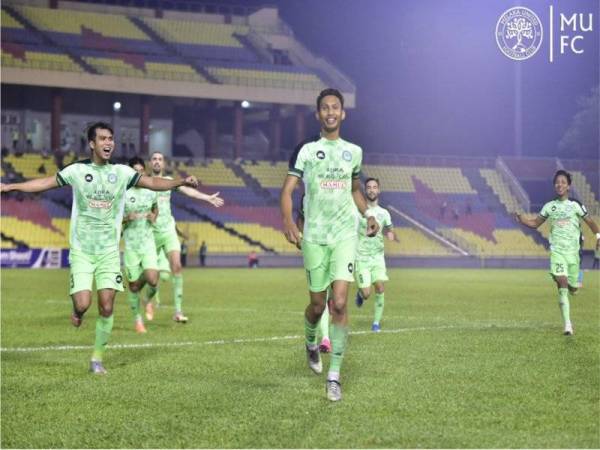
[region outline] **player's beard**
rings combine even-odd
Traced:
[[[367,195],[367,200],[373,203],[374,203],[378,201],[378,195],[375,195],[372,199],[371,197],[368,193]]]

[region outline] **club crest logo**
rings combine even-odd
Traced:
[[[344,150],[342,154],[342,158],[346,161],[348,161],[348,162],[352,160],[352,155],[350,151],[346,150]]]
[[[117,178],[116,174],[112,173],[109,173],[107,177],[108,182],[112,184],[116,183],[117,179]]]
[[[496,25],[496,41],[498,46],[504,55],[514,60],[523,60],[531,58],[538,50],[542,44],[543,36],[543,29],[539,17],[531,10],[524,7],[518,6],[506,10],[500,17]]]

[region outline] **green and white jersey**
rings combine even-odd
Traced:
[[[172,232],[176,233],[175,220],[171,211],[171,191],[159,191],[157,194],[157,200],[159,213],[155,222],[152,226],[154,233],[160,234]],[[165,179],[173,179],[172,177],[164,176]]]
[[[580,218],[586,217],[588,213],[585,207],[578,201],[571,199],[563,200],[555,199],[545,204],[539,214],[544,218],[548,220],[550,224],[550,234],[549,241],[551,245],[551,251],[563,253],[578,253],[580,246],[580,236],[581,232],[580,225]]]
[[[358,231],[359,235],[358,240],[357,259],[365,260],[375,256],[379,256],[384,254],[384,230],[388,230],[393,227],[390,214],[387,210],[378,205],[367,208],[372,213],[380,226],[378,233],[374,237],[369,237],[366,235],[367,225],[367,219],[362,216],[359,220],[359,226]]]
[[[126,190],[136,185],[141,176],[129,166],[118,164],[95,165],[90,159],[70,164],[57,173],[56,178],[59,186],[71,185],[73,192],[73,202],[70,229],[70,247],[91,255],[99,255],[112,251],[118,251],[124,207]]]
[[[303,178],[305,193],[303,204],[304,220],[303,240],[314,244],[330,245],[356,236],[357,218],[356,208],[352,195],[352,181],[360,176],[362,160],[362,148],[340,138],[334,141],[319,137],[315,137],[298,145],[290,160],[288,174]]]
[[[123,234],[123,238],[125,242],[125,248],[128,250],[133,250],[137,251],[145,249],[148,241],[154,241],[152,224],[146,216],[157,204],[157,192],[148,189],[134,187],[126,191],[125,212],[125,217],[131,213],[145,216],[125,222]]]

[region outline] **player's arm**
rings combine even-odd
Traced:
[[[375,236],[379,230],[380,226],[373,215],[372,215],[367,211],[368,209],[367,203],[362,192],[360,179],[357,177],[352,179],[352,195],[355,203],[359,211],[362,216],[367,217],[367,236]]]
[[[387,239],[391,241],[400,242],[393,230],[394,229],[390,226],[388,226],[383,228],[383,233],[386,237]]]
[[[178,191],[189,197],[199,200],[205,201],[209,203],[218,208],[224,204],[224,200],[219,196],[220,192],[210,195],[189,187],[185,186],[178,187]]]
[[[536,229],[543,224],[547,220],[543,215],[538,215],[534,218],[529,218],[525,217],[519,213],[515,213],[514,217],[518,224],[519,223],[533,229]]]
[[[158,215],[159,210],[158,209],[158,204],[156,203],[152,205],[152,208],[150,212],[148,213],[147,218],[150,222],[154,224]]]
[[[52,176],[29,180],[24,182],[16,183],[0,183],[0,192],[21,191],[19,192],[34,193],[43,192],[51,189],[59,187],[57,179],[55,175]]]
[[[177,235],[185,240],[188,240],[189,238],[189,236],[185,233],[176,225],[176,231]]]
[[[139,179],[136,185],[140,187],[149,189],[155,191],[166,191],[185,186],[197,187],[198,182],[195,176],[189,176],[184,179],[167,179],[159,177],[151,177],[146,175],[142,175]]]
[[[292,194],[298,183],[299,178],[297,176],[288,174],[285,179],[280,196],[280,207],[283,223],[283,231],[286,238],[289,242],[299,247],[301,242],[301,238],[300,231],[293,219],[293,205]]]
[[[586,215],[583,219],[584,221],[590,228],[595,235],[596,237],[596,244],[595,248],[600,250],[600,229],[593,219],[588,215]]]

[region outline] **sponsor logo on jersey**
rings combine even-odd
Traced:
[[[119,274],[117,275],[115,280],[117,284],[121,284],[122,280],[122,276],[123,275]]]
[[[90,174],[86,174],[85,177],[84,176],[86,182],[90,182],[93,181],[93,176]]]
[[[342,190],[346,189],[348,183],[344,180],[321,180],[320,185],[321,189],[334,190]]]
[[[90,199],[88,204],[90,208],[106,209],[110,209],[112,205],[112,201]]]
[[[136,198],[135,197],[131,197],[130,200],[131,203],[135,203],[136,202]]]
[[[318,150],[316,154],[317,158],[321,160],[325,159],[325,152],[321,150]]]
[[[353,273],[353,269],[354,269],[353,263],[349,263],[348,265],[348,269],[349,273]]]

